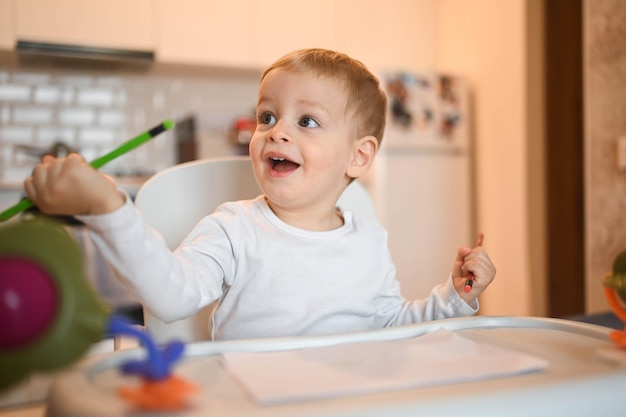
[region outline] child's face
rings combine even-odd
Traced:
[[[291,210],[326,210],[333,208],[349,180],[348,173],[356,142],[354,130],[346,113],[347,98],[344,87],[335,79],[326,77],[320,78],[308,72],[297,72],[275,69],[266,75],[260,86],[257,110],[257,127],[250,143],[250,153],[257,181],[273,207]]]

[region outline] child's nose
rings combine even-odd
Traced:
[[[275,124],[270,131],[268,136],[269,140],[277,142],[286,142],[292,140],[288,130],[283,122],[279,120]]]

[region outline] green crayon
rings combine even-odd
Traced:
[[[90,162],[90,166],[96,169],[98,169],[120,156],[138,147],[153,138],[169,129],[173,126],[173,122],[170,120],[165,120],[165,121],[149,130],[129,140],[110,152]],[[33,206],[33,202],[28,198],[24,198],[14,205],[1,213],[0,214],[0,222],[3,222],[11,218],[21,212]]]

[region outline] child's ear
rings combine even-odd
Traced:
[[[355,141],[353,146],[351,160],[346,173],[351,178],[358,178],[367,173],[371,166],[378,150],[378,142],[376,138],[372,136],[365,136]]]

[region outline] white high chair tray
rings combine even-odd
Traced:
[[[472,317],[444,320],[367,332],[315,337],[302,337],[195,343],[187,346],[184,359],[176,366],[175,373],[200,387],[200,391],[190,398],[189,407],[182,411],[158,414],[166,416],[269,416],[273,417],[294,416],[360,416],[448,416],[452,415],[475,416],[497,415],[508,416],[626,416],[626,350],[621,350],[609,340],[610,329],[590,324],[557,319],[497,317]],[[441,328],[447,329],[474,341],[536,356],[548,360],[548,369],[515,376],[329,399],[297,402],[284,405],[264,406],[256,404],[220,362],[221,353],[229,351],[262,352],[328,346],[354,342],[409,339]],[[141,348],[114,353],[82,364],[61,374],[54,383],[49,395],[47,417],[86,417],[151,416],[157,413],[138,411],[122,401],[115,393],[120,386],[132,386],[134,380],[117,373],[117,365],[129,359],[143,357]]]

